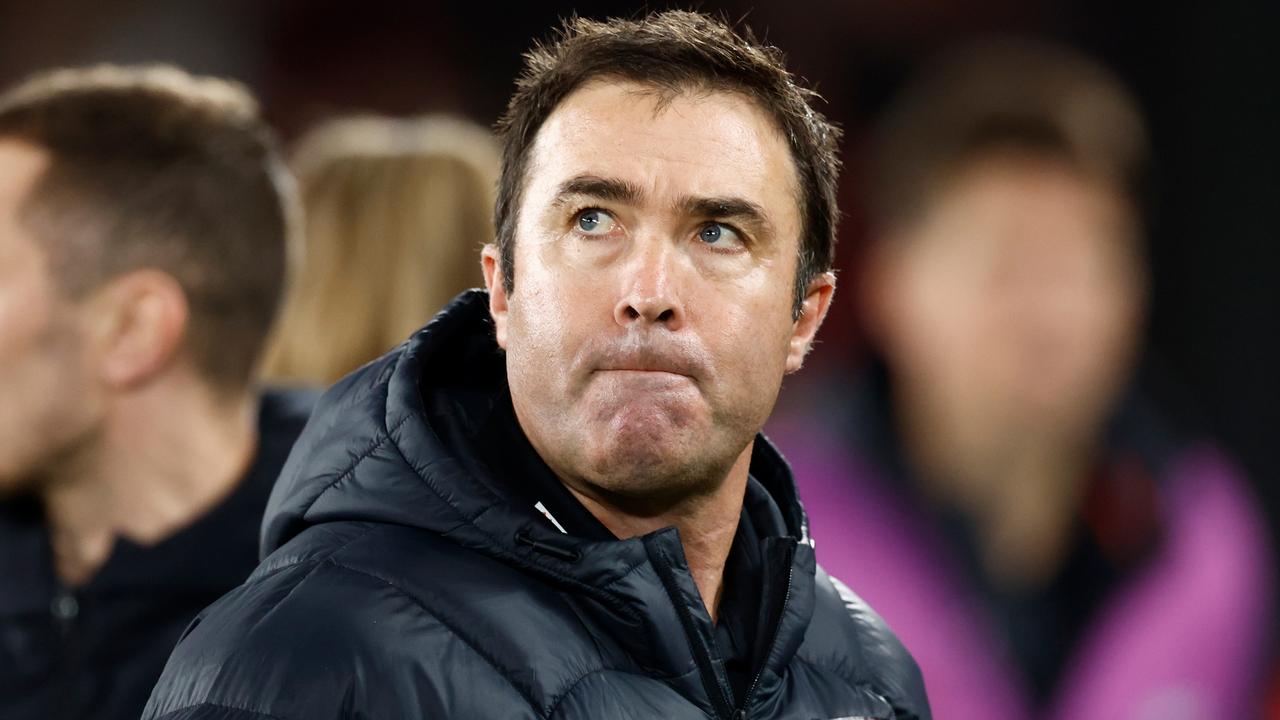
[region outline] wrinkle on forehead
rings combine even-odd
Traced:
[[[795,223],[795,235],[799,243],[801,196],[798,168],[781,127],[756,99],[744,92],[694,85],[675,91],[661,86],[606,77],[589,80],[564,99],[539,130],[531,152],[526,191],[533,185],[537,172],[566,158],[548,158],[548,138],[555,136],[561,141],[556,151],[569,150],[568,160],[575,163],[564,175],[587,174],[615,176],[610,158],[620,158],[643,175],[647,191],[657,195],[670,172],[652,171],[651,166],[667,165],[714,170],[700,178],[703,184],[714,184],[718,187],[686,188],[684,194],[711,196],[744,195],[742,182],[731,193],[717,181],[728,177],[727,185],[747,178],[756,202],[764,206],[776,180],[767,176],[775,160],[781,162]],[[686,119],[691,111],[723,112],[708,122],[687,123],[678,136],[663,128],[661,121],[668,112]],[[654,123],[638,127],[632,122],[625,137],[602,137],[602,125],[624,123],[645,110]],[[616,88],[615,102],[609,104],[586,99]],[[714,148],[711,152],[690,152],[691,142]]]

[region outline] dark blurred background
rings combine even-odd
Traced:
[[[1280,314],[1280,57],[1274,36],[1280,28],[1280,4],[1272,2],[1171,3],[1161,6],[1092,1],[1037,2],[1002,0],[856,0],[849,2],[792,0],[772,3],[702,2],[693,7],[740,19],[787,52],[791,66],[826,96],[828,114],[846,128],[842,207],[845,214],[839,261],[846,283],[812,364],[831,369],[858,356],[860,332],[849,292],[864,234],[860,190],[867,126],[913,70],[946,46],[978,36],[1018,33],[1063,40],[1103,59],[1130,84],[1148,116],[1155,158],[1148,195],[1149,239],[1154,288],[1146,365],[1168,404],[1188,421],[1217,436],[1246,467],[1275,527],[1280,510],[1280,449],[1273,437],[1280,425],[1280,339],[1274,327]],[[47,67],[101,61],[168,61],[196,72],[236,77],[258,92],[269,117],[287,139],[326,117],[360,110],[396,114],[450,111],[489,125],[496,119],[512,89],[520,54],[570,12],[591,16],[625,15],[687,3],[522,3],[294,0],[55,0],[41,3],[0,1],[0,85]]]

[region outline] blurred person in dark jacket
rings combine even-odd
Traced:
[[[1238,469],[1218,448],[1170,423],[1133,378],[1148,293],[1139,193],[1148,146],[1140,113],[1119,81],[1092,60],[1054,46],[1008,41],[949,54],[906,91],[883,120],[871,179],[874,236],[862,288],[867,323],[880,357],[852,393],[826,390],[819,418],[779,423],[777,439],[789,452],[809,506],[820,560],[879,607],[920,661],[937,714],[950,720],[1046,718],[1231,718],[1255,715],[1256,674],[1267,636],[1271,583],[1263,523]]]
[[[484,239],[493,237],[492,212],[501,159],[498,145],[490,130],[460,119],[443,116],[402,119],[364,116],[336,118],[317,127],[299,139],[290,163],[298,182],[305,217],[303,261],[265,355],[264,375],[275,382],[328,385],[394,347],[463,290],[480,285],[479,256]]]
[[[143,717],[174,719],[479,718],[929,718],[921,677],[911,657],[873,611],[816,565],[788,466],[759,432],[775,401],[784,375],[799,368],[832,299],[837,133],[782,65],[779,53],[702,14],[669,11],[635,20],[571,20],[553,40],[532,50],[503,123],[504,164],[496,211],[497,241],[482,252],[486,291],[464,293],[404,345],[341,381],[322,398],[272,497],[264,527],[265,561],[247,582],[201,614],[167,665]]]
[[[45,72],[0,95],[0,548],[0,718],[136,719],[179,634],[200,609],[243,580],[256,564],[257,530],[271,487],[308,414],[306,397],[257,392],[254,369],[284,284],[296,198],[254,102],[239,86],[162,67],[98,67]]]

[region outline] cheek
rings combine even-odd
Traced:
[[[507,373],[514,393],[520,397],[541,398],[539,406],[559,406],[557,399],[565,393],[574,358],[591,328],[599,325],[590,321],[589,314],[592,304],[568,292],[571,283],[555,284],[545,282],[533,272],[518,277],[516,291],[509,296],[506,334]]]
[[[55,323],[53,315],[34,313],[26,318],[16,319],[0,307],[0,396],[5,399],[0,405],[0,483],[9,485],[30,475],[53,455],[74,442],[91,424],[95,403],[81,344],[69,323]]]
[[[1131,356],[1140,334],[1140,313],[1138,300],[1122,288],[1111,293],[1101,292],[1079,305],[1070,341],[1077,350],[1082,373],[1101,383],[1113,376],[1127,372]]]
[[[530,325],[571,323],[601,312],[609,307],[608,300],[617,291],[611,284],[616,272],[616,262],[600,257],[601,250],[596,246],[566,239],[562,242],[546,241],[540,243],[532,242],[517,248],[523,251],[517,259],[517,291],[511,298],[513,310],[518,303]],[[618,247],[619,243],[598,243],[599,247]]]
[[[930,374],[942,374],[969,364],[971,358],[980,354],[984,329],[982,301],[973,287],[955,274],[916,271],[899,276],[897,287],[888,300],[890,353],[897,356],[897,362],[920,369],[929,369]]]
[[[507,351],[509,355],[535,355],[539,351],[562,346],[566,335],[583,324],[589,305],[583,301],[584,295],[577,290],[580,284],[572,271],[553,272],[535,262],[519,267],[515,290],[508,298]]]
[[[52,301],[47,291],[33,284],[18,280],[16,284],[10,284],[6,281],[0,285],[0,363],[11,362],[29,352],[38,344],[40,336],[46,333],[52,321]]]
[[[715,361],[724,380],[747,394],[762,395],[765,388],[775,390],[782,382],[794,324],[791,317],[791,294],[777,292],[779,284],[767,285],[768,293],[743,292],[732,283],[726,287],[711,287],[701,301],[691,305],[690,320]]]
[[[81,373],[81,346],[71,309],[60,305],[48,285],[39,283],[33,274],[27,281],[20,279],[12,283],[0,284],[0,383],[14,392],[24,393],[46,385],[56,385],[60,375],[65,385],[77,385],[77,378]],[[7,401],[11,396],[0,393]]]

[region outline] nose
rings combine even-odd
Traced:
[[[624,271],[622,292],[614,312],[615,321],[625,328],[636,324],[651,325],[660,325],[669,330],[677,330],[684,324],[685,312],[679,297],[676,277],[678,259],[668,243],[654,241],[634,258]]]

